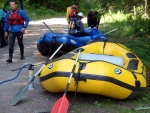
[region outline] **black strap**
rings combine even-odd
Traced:
[[[75,81],[76,81],[75,85],[77,85],[79,81],[83,81],[86,82],[86,79],[85,78],[81,78],[80,75],[81,69],[82,71],[86,64],[85,62],[80,62],[79,67],[77,74],[76,78],[75,76]]]
[[[75,26],[75,30],[77,27],[76,22],[78,19],[79,18],[75,18],[71,21],[70,22],[70,26],[69,25],[70,29],[72,29],[74,29],[70,27],[72,26],[73,26],[73,22]]]
[[[104,55],[104,50],[106,46],[106,42],[104,42],[103,49],[103,53]]]
[[[137,77],[135,73],[133,71],[132,74],[134,76],[135,80],[135,85],[136,87],[140,87],[141,83],[138,79],[137,81]]]
[[[79,65],[79,69],[78,70],[76,78],[75,76],[76,84],[75,82],[76,90],[74,96],[74,98],[71,104],[70,105],[69,110],[74,104],[76,99],[78,88],[78,83],[80,79],[81,81],[80,76],[80,72],[86,64],[85,62],[81,62]],[[85,78],[84,80],[86,81]]]
[[[69,110],[74,104],[76,99],[78,88],[78,83],[76,86],[76,90],[74,96],[74,98],[71,104],[70,103]]]

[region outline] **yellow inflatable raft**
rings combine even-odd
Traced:
[[[76,91],[76,85],[74,84],[78,84],[78,92],[102,95],[118,99],[122,99],[133,98],[143,95],[144,92],[146,88],[146,69],[144,65],[140,59],[127,48],[120,44],[113,43],[109,42],[96,42],[88,45],[81,47],[85,49],[81,53],[72,79],[69,87],[69,91],[74,92]],[[77,50],[75,50],[47,64],[41,72],[40,76],[40,80],[42,85],[47,91],[56,93],[59,92],[63,92],[65,89],[72,69],[74,64],[74,62],[77,56]]]

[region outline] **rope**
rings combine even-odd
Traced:
[[[68,109],[72,109],[71,108],[74,104],[76,99],[78,87],[78,82],[76,85],[76,90],[74,96],[74,98]]]
[[[76,82],[75,84],[76,88],[75,95],[74,93],[74,98],[69,108],[70,109],[74,104],[76,99],[78,88],[78,84],[80,77],[80,73],[85,64],[85,62],[81,63],[81,64],[79,68],[77,73],[77,77],[75,78]]]
[[[18,73],[14,78],[2,81],[1,83],[0,81],[0,85],[7,82],[15,80],[20,74],[23,69],[30,65],[31,64],[27,64],[25,65],[20,68]]]

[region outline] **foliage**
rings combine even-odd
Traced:
[[[143,5],[144,7],[144,2],[145,4],[144,0],[131,0],[133,1],[122,0],[120,3],[120,0],[112,0],[114,1],[110,0],[105,1],[107,0],[95,0],[95,3],[98,3],[100,7],[106,10],[106,11],[111,10],[114,12],[121,11],[121,12],[128,13],[132,10],[134,6],[137,7]],[[150,2],[147,3],[150,4]]]
[[[86,113],[92,113],[90,112],[97,113],[101,112],[104,113],[142,113],[140,112],[145,113],[149,113],[149,109],[146,110],[136,111],[135,108],[139,108],[148,107],[149,105],[150,100],[149,95],[150,97],[150,92],[147,92],[142,98],[131,100],[117,100],[104,97],[100,96],[99,97],[95,95],[89,95],[92,99],[89,98],[88,100],[81,102],[76,102],[79,104],[75,104],[76,106],[74,111],[71,112],[78,113],[84,113],[86,110]],[[84,96],[83,98],[85,98]],[[89,101],[90,99],[90,103]]]
[[[59,12],[65,12],[66,11],[66,7],[68,7],[72,5],[75,1],[80,2],[80,0],[65,0],[65,2],[61,0],[41,0],[43,1],[39,0],[28,0],[29,2],[29,4],[33,4],[37,3],[38,5],[46,7],[47,9],[51,9],[56,11]]]
[[[150,20],[148,19],[143,18],[139,17],[135,17],[130,15],[126,15],[119,13],[112,15],[112,19],[110,16],[106,15],[105,20],[103,17],[102,21],[104,21],[104,25],[100,25],[100,28],[103,33],[107,32],[115,28],[119,28],[117,31],[109,34],[107,36],[109,39],[109,41],[121,43],[129,48],[139,57],[140,57],[148,69],[150,69],[150,58],[149,60],[150,52]],[[118,18],[119,17],[121,18]]]
[[[115,13],[119,11],[125,13],[125,14],[133,12],[133,7],[135,6],[138,15],[139,11],[142,15],[144,14],[144,10],[146,1],[147,1],[147,10],[149,14],[150,12],[150,1],[148,0],[131,0],[133,1],[122,0],[120,3],[120,0],[102,0],[64,0],[66,1],[58,0],[23,0],[25,7],[31,7],[33,9],[34,7],[35,11],[37,9],[42,9],[39,7],[43,7],[47,10],[53,10],[57,12],[61,12],[65,13],[66,12],[66,8],[70,6],[75,2],[79,2],[79,11],[81,11],[85,13],[86,14],[90,9],[94,9],[98,10],[98,12],[102,15],[103,15],[109,12]],[[2,7],[4,2],[7,2],[4,0],[0,0],[1,3],[0,7]],[[18,2],[19,4],[19,0],[17,0]]]
[[[5,1],[6,0],[0,0],[1,5],[0,3],[0,9],[3,9]]]
[[[143,36],[150,35],[150,20],[148,19],[143,18],[140,16],[135,17],[135,20],[134,18],[130,16],[130,17],[127,18],[127,21],[132,25],[133,29],[133,34],[135,34],[135,36]]]
[[[30,3],[30,0],[24,0],[23,4],[24,8],[24,9],[27,13],[30,18],[30,20],[36,20],[43,19],[43,16],[46,20],[46,18],[50,18],[54,17],[58,16],[56,17],[60,16],[65,15],[65,14],[61,12],[57,12],[51,9],[47,8],[44,6],[42,5],[41,7],[39,3],[33,3],[35,4]],[[0,0],[0,2],[3,4],[0,4],[0,7],[3,8],[5,4],[6,0]],[[21,1],[17,0],[18,4],[18,7],[21,8],[20,6],[20,2]],[[10,9],[9,4],[8,4],[6,8],[7,11]]]

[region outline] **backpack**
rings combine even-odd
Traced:
[[[1,8],[0,11],[0,22],[4,16],[4,12]]]
[[[4,26],[4,19],[3,21],[4,17],[4,12],[1,8],[0,10],[0,48],[1,48],[8,45],[8,37],[4,37],[4,28],[3,30]]]
[[[79,18],[74,18],[74,20],[70,22],[69,27],[71,29],[78,29],[78,25],[77,27],[76,22],[78,19]]]

